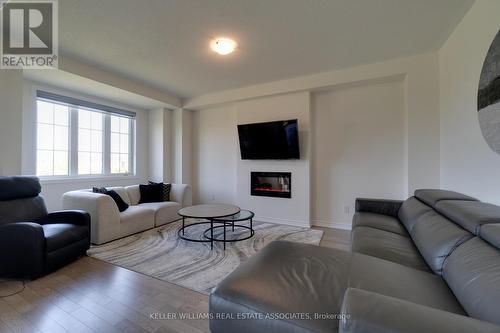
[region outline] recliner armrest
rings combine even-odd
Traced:
[[[355,204],[355,208],[356,212],[367,212],[374,213],[396,217],[398,216],[398,212],[403,202],[404,201],[398,200],[379,199],[361,198],[357,198]]]
[[[339,333],[375,333],[388,332],[417,333],[426,332],[455,333],[459,332],[476,333],[500,332],[500,327],[484,321],[418,304],[392,297],[354,288],[348,288],[344,296],[341,313],[341,321],[339,327]]]
[[[59,211],[56,211],[49,214],[43,218],[38,220],[37,223],[44,224],[66,223],[79,225],[86,226],[90,228],[90,214],[85,211],[81,210],[63,210]]]
[[[45,255],[45,238],[43,229],[40,224],[29,222],[20,222],[0,225],[0,276],[4,276],[29,277],[34,278],[43,274]]]

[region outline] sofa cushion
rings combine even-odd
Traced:
[[[271,243],[240,266],[222,281],[210,294],[209,309],[214,316],[210,323],[211,332],[336,332],[338,327],[338,319],[313,319],[314,313],[340,313],[343,296],[347,286],[351,256],[350,252],[324,248],[312,245],[281,241],[276,241]],[[254,314],[255,316],[275,313],[301,314],[310,315],[311,319],[298,317],[267,319],[229,319],[230,314],[235,318],[240,314]]]
[[[408,232],[411,232],[412,229],[420,216],[428,212],[432,211],[432,208],[422,202],[415,197],[411,197],[404,201],[398,213],[398,217],[405,227]]]
[[[159,226],[180,219],[178,212],[181,208],[180,204],[176,202],[171,201],[169,202],[165,202],[143,203],[139,204],[139,206],[149,208],[155,210],[155,226]]]
[[[89,234],[89,230],[87,226],[85,226],[70,224],[61,223],[59,224],[48,224],[42,225],[43,230],[46,242],[46,246],[47,252],[51,252],[88,238]]]
[[[490,245],[478,237],[474,237],[461,245],[454,251],[451,254],[445,263],[443,271],[443,277],[469,316],[494,323],[500,326],[500,290],[499,286],[500,276],[500,251],[496,248]]]
[[[451,220],[463,227],[463,228],[476,235],[480,235],[480,229],[483,224],[496,223],[500,223],[500,207],[492,204],[476,201],[449,200],[445,201],[441,201],[436,204],[436,210]]]
[[[426,272],[406,266],[378,258],[357,253],[353,255],[349,277],[349,281],[348,286],[402,299],[416,303],[459,314],[465,314],[465,312],[455,297],[442,278],[430,272]]]
[[[429,268],[421,256],[410,238],[390,232],[385,231],[368,227],[361,226],[356,228],[352,232],[352,251],[357,252],[376,257],[418,269],[428,271]]]
[[[435,189],[419,189],[414,192],[415,197],[430,206],[434,208],[436,204],[440,201],[445,200],[458,200],[477,201],[477,199],[457,192],[445,190]]]
[[[139,203],[140,199],[140,194],[139,185],[133,185],[125,187],[125,189],[130,199],[130,204],[132,205],[136,205]]]
[[[480,234],[481,238],[498,249],[500,249],[500,224],[487,224],[482,227],[481,230]]]
[[[131,206],[125,211],[120,213],[120,233],[119,237],[123,237],[152,228],[154,227],[155,211],[150,208],[138,206]]]
[[[116,204],[120,213],[126,210],[129,206],[115,190],[107,190],[105,194],[109,195],[112,198]]]
[[[452,222],[435,211],[431,211],[421,216],[413,228],[410,234],[413,241],[417,247],[420,253],[427,263],[436,274],[441,274],[444,260],[461,244],[474,236],[464,229]]]
[[[125,188],[123,187],[109,187],[105,189],[110,190],[114,190],[123,200],[123,201],[129,205],[131,205],[131,201],[127,192]]]
[[[398,219],[390,216],[373,213],[359,212],[354,214],[352,226],[353,229],[360,226],[370,227],[394,233],[408,237],[409,236],[405,228]]]

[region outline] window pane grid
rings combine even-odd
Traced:
[[[132,138],[135,133],[132,128],[133,120],[127,117],[104,113],[99,110],[91,110],[87,108],[72,107],[71,105],[64,105],[59,102],[52,102],[46,99],[37,99],[36,172],[38,176],[62,176],[128,174],[133,163],[133,150],[131,146]],[[72,128],[77,132],[70,132]]]
[[[36,173],[41,176],[64,176],[69,174],[69,112],[68,107],[57,105],[43,101],[37,101],[37,143],[36,148],[37,154]]]
[[[110,170],[112,174],[124,173],[128,173],[130,168],[129,158],[130,150],[129,144],[130,140],[130,119],[123,117],[115,116],[111,116],[111,147]]]
[[[101,112],[78,109],[78,175],[89,175],[102,174],[103,172],[103,124],[104,118]]]

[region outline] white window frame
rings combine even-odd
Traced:
[[[37,155],[36,153],[38,145],[37,138],[37,130],[38,112],[37,101],[42,100],[51,103],[66,105],[69,109],[69,145],[68,154],[69,156],[68,175],[38,176],[42,181],[50,181],[81,180],[120,179],[125,179],[136,178],[136,150],[135,146],[136,142],[136,123],[137,119],[134,117],[125,117],[129,119],[129,173],[111,173],[110,166],[110,160],[111,154],[110,150],[111,134],[111,115],[120,116],[119,114],[114,114],[97,109],[90,108],[64,103],[46,98],[38,97],[35,92],[34,111],[34,126],[35,130],[34,137],[34,173],[37,173]],[[94,112],[101,112],[103,115],[103,173],[99,174],[92,174],[78,175],[78,135],[79,131],[78,124],[78,109],[83,109]]]

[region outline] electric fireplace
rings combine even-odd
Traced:
[[[291,172],[251,172],[251,196],[263,196],[272,197],[287,198],[291,198],[292,183],[291,182]]]

